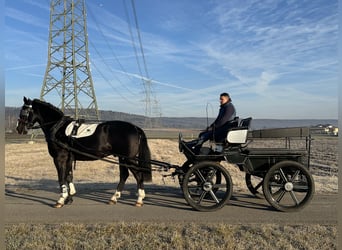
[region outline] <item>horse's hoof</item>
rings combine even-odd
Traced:
[[[68,205],[72,204],[73,202],[73,198],[71,197],[69,197],[65,200],[65,204]]]
[[[141,202],[136,202],[135,206],[138,207],[142,207],[143,205],[143,203]]]
[[[117,203],[117,201],[111,200],[107,203],[110,205],[116,205]]]
[[[64,205],[65,204],[57,203],[54,205],[54,208],[62,208]]]

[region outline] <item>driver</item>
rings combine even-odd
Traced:
[[[236,115],[236,111],[229,94],[225,92],[220,94],[220,109],[217,117],[213,123],[203,131],[199,134],[198,139],[191,141],[186,143],[188,147],[191,147],[195,153],[198,153],[201,147],[204,142],[209,140],[209,139],[217,141],[222,141],[225,137],[229,128],[234,125],[230,122],[235,119]]]

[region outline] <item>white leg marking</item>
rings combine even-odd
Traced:
[[[137,204],[141,204],[142,205],[143,204],[143,200],[145,197],[145,193],[144,189],[138,189],[138,197]]]
[[[70,188],[69,194],[72,195],[76,194],[75,184],[74,186],[74,184],[70,182],[69,184],[69,188]]]
[[[116,190],[114,194],[111,198],[111,202],[112,201],[115,203],[117,203],[117,198],[118,200],[121,196],[121,192],[120,192]]]
[[[60,204],[64,205],[65,201],[65,200],[68,196],[68,189],[66,185],[62,185],[61,188],[61,193],[60,197],[57,202],[59,204]]]

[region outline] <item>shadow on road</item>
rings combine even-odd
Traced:
[[[16,183],[24,183],[15,185],[5,184],[5,195],[8,197],[16,198],[20,204],[33,203],[39,203],[50,207],[54,205],[59,196],[59,188],[56,180],[46,179],[38,180],[26,179],[28,180],[15,178]],[[151,184],[145,184],[146,197],[144,200],[144,205],[163,207],[186,210],[193,210],[186,202],[179,186],[167,186]],[[88,183],[75,183],[77,192],[73,198],[74,200],[81,199],[87,202],[91,202],[107,204],[113,194],[116,187],[115,183]],[[227,206],[243,207],[245,208],[261,210],[275,210],[263,199],[259,199],[252,195],[244,193],[234,193]],[[136,184],[131,183],[127,183],[118,202],[125,205],[132,206],[134,205],[137,198],[136,189]],[[6,178],[13,178],[15,177],[10,177],[6,176]]]
[[[17,199],[19,204],[38,203],[48,206],[53,206],[59,197],[59,187],[55,180],[50,180],[46,179],[37,181],[27,180],[21,178],[15,180],[24,183],[20,185],[18,184],[13,185],[7,184],[5,186],[5,196]],[[146,197],[144,200],[144,205],[171,207],[177,209],[189,209],[189,207],[184,199],[181,189],[179,187],[155,185],[153,184],[145,184]],[[99,203],[108,204],[108,202],[114,193],[116,186],[114,183],[100,183],[75,183],[76,189],[77,192],[73,198],[74,202],[78,199]],[[136,184],[127,183],[118,202],[122,204],[134,206],[137,198],[137,188]]]
[[[263,210],[267,210],[276,211],[273,207],[269,205],[265,199],[258,198],[251,194],[241,193],[234,193],[229,202],[229,205],[240,207],[243,207],[252,209]]]

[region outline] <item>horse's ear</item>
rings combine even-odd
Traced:
[[[31,101],[28,97],[27,99],[24,95],[23,100],[25,104],[27,104],[31,102]]]

